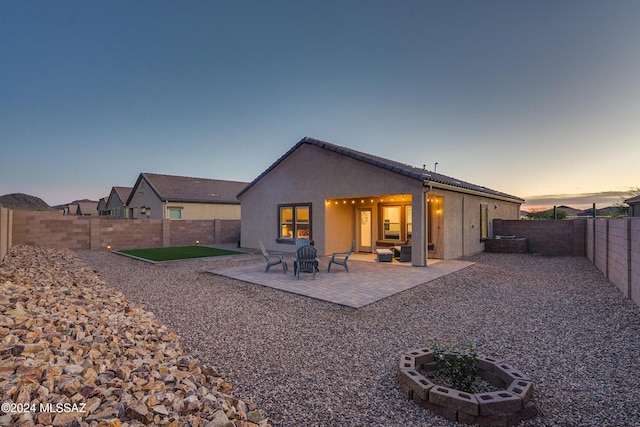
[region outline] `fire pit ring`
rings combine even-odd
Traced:
[[[508,362],[478,355],[476,363],[481,378],[501,389],[497,391],[473,393],[469,393],[436,384],[420,372],[433,371],[437,370],[434,354],[432,348],[423,348],[403,353],[400,358],[398,380],[404,395],[415,403],[434,412],[447,419],[461,423],[491,426],[513,426],[523,420],[537,415],[537,408],[532,400],[533,392],[533,383],[530,377],[521,372]]]

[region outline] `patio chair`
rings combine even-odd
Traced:
[[[314,280],[316,274],[318,263],[317,252],[316,248],[309,245],[300,247],[301,248],[297,249],[296,254],[294,260],[294,270],[298,280],[299,280],[301,272],[312,273]]]
[[[412,241],[411,239],[407,239],[404,243],[404,244],[400,246],[399,255],[399,262],[411,262]]]
[[[352,243],[351,247],[348,252],[343,252],[333,253],[329,262],[328,267],[328,272],[330,272],[330,268],[333,263],[344,266],[347,272],[349,272],[347,261],[350,256],[355,249],[355,239]]]
[[[296,238],[295,240],[296,250],[300,248],[301,247],[306,246],[311,244],[309,239],[307,238]]]
[[[267,267],[266,265],[265,273],[274,265],[282,264],[284,274],[286,274],[288,267],[285,260],[283,252],[268,252],[265,247],[262,241],[259,241],[259,243],[262,253],[265,258],[267,262]]]

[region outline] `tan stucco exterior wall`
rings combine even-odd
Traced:
[[[443,217],[444,236],[442,255],[443,259],[454,259],[484,251],[484,243],[481,239],[481,205],[488,205],[488,237],[493,237],[492,223],[493,219],[518,219],[520,206],[518,203],[510,202],[477,195],[456,192],[437,188],[433,188],[430,194],[437,195],[443,197],[444,208],[442,213]]]
[[[312,145],[303,144],[241,196],[241,200],[244,207],[242,211],[241,242],[243,247],[258,248],[260,239],[268,249],[290,252],[295,249],[290,245],[276,242],[278,235],[278,204],[289,203],[312,203],[312,237],[320,255],[324,255],[348,250],[354,237],[355,206],[344,206],[337,209],[325,205],[326,199],[405,193],[411,194],[414,200],[420,200],[422,193],[422,182],[344,156]],[[413,231],[414,237],[421,234],[421,225],[414,220]],[[414,219],[419,208],[414,205]],[[421,259],[417,252],[414,259]],[[373,213],[377,216],[377,209],[373,208]]]
[[[411,196],[413,234],[412,247],[412,264],[425,265],[428,252],[430,257],[453,259],[483,251],[484,245],[480,238],[480,204],[488,205],[488,236],[492,237],[491,223],[494,218],[509,219],[518,219],[520,203],[496,199],[486,196],[466,193],[434,184],[430,187],[425,187],[422,182],[312,145],[302,144],[265,175],[240,197],[243,205],[241,228],[241,246],[251,248],[258,248],[261,239],[268,249],[292,252],[295,248],[291,245],[277,242],[278,234],[278,204],[312,203],[312,236],[320,256],[347,250],[356,236],[356,213],[358,207],[371,207],[373,224],[378,224],[378,202],[360,204],[358,198],[379,195],[407,194]],[[427,200],[429,194],[442,197],[442,216],[432,220],[432,239],[438,239],[434,251],[428,251],[426,245],[427,213]],[[378,226],[373,226],[373,243],[380,238]],[[340,199],[339,205],[325,203],[327,199]]]
[[[240,204],[195,203],[189,202],[164,202],[160,200],[146,182],[142,181],[139,187],[135,189],[135,194],[132,196],[129,208],[133,208],[137,212],[137,216],[131,215],[126,216],[130,218],[143,219],[169,219],[169,208],[182,208],[182,220],[189,220],[217,219],[226,220],[239,220],[241,208]],[[142,215],[140,210],[143,206],[147,208],[151,208],[150,216]]]
[[[171,202],[164,203],[164,218],[169,220],[169,208],[182,208],[182,220],[207,219],[228,219],[239,220],[241,208],[240,204],[215,204],[193,203]]]

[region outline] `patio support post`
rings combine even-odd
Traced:
[[[420,236],[420,266],[428,267],[428,217],[429,213],[427,204],[428,198],[428,193],[431,188],[430,186],[425,188],[421,193],[420,210],[420,216],[423,220],[421,225]]]

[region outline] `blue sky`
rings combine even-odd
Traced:
[[[574,201],[572,205],[615,202],[640,182],[637,164],[640,151],[640,1],[229,1],[3,1],[0,5],[0,195],[17,192],[39,196],[52,206],[77,199],[106,197],[112,186],[132,186],[140,171],[221,179],[251,181],[305,135],[417,166],[425,165],[444,174],[525,198],[528,206]]]

